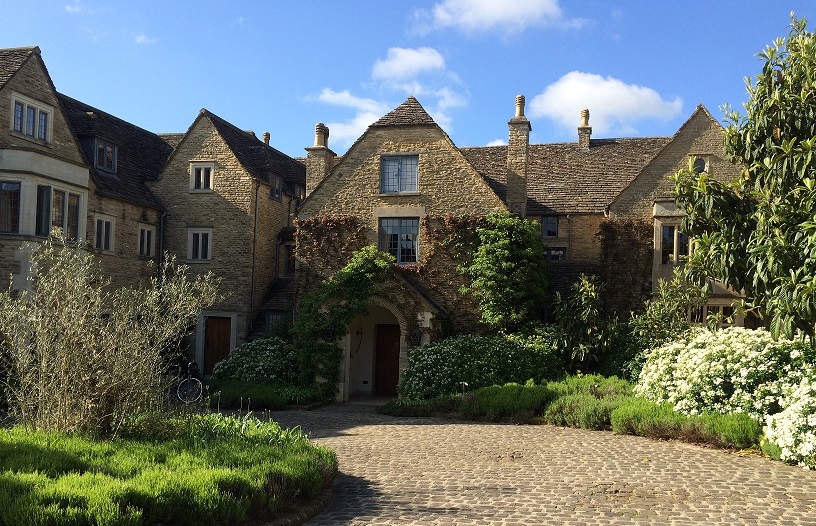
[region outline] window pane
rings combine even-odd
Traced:
[[[689,241],[689,237],[685,234],[678,231],[678,251],[677,249],[678,258],[679,260],[679,256],[688,256],[690,253],[689,248],[690,246]]]
[[[33,137],[35,128],[36,116],[36,108],[30,106],[26,108],[26,127],[24,131],[25,134]]]
[[[96,220],[95,239],[95,246],[98,250],[103,248],[103,242],[104,236],[103,238],[104,220]]]
[[[399,261],[399,220],[395,219],[381,219],[380,224],[380,249],[394,256],[397,261]]]
[[[191,259],[199,259],[199,253],[200,233],[193,233],[192,236]]]
[[[674,238],[675,226],[662,226],[662,244],[661,263],[663,264],[674,263]]]
[[[415,263],[417,260],[417,246],[418,220],[402,220],[401,223],[400,250],[400,254],[399,263]]]
[[[400,192],[411,192],[417,190],[417,168],[418,158],[415,156],[410,156],[401,158],[400,179]]]
[[[14,115],[13,130],[22,133],[23,131],[23,124],[24,104],[15,101],[14,110]]]
[[[67,228],[66,239],[74,242],[78,239],[79,221],[79,206],[80,196],[76,194],[69,194],[68,201]]]
[[[105,168],[112,171],[114,168],[114,147],[108,144],[105,151],[106,156],[105,159]]]
[[[63,231],[65,214],[65,197],[66,195],[64,191],[60,191],[54,190],[52,198],[52,232],[56,232],[58,235],[62,235]]]
[[[36,226],[35,233],[39,236],[47,236],[50,234],[51,222],[51,186],[38,185],[37,190],[37,199]]]
[[[144,255],[147,256],[151,256],[152,254],[152,231],[150,230],[146,230],[146,237],[145,250]]]
[[[97,146],[96,167],[104,167],[105,151],[105,144],[101,141],[97,141]]]
[[[202,169],[202,184],[201,188],[206,189],[211,188],[211,170],[208,166]]]
[[[0,185],[0,232],[7,233],[19,233],[20,198],[20,183],[12,182],[2,182]]]
[[[554,216],[546,216],[542,218],[542,233],[544,237],[558,237],[558,217]]]
[[[209,233],[201,233],[201,259],[209,259]]]
[[[399,173],[400,165],[398,157],[382,157],[382,176],[381,187],[383,193],[399,192]]]
[[[104,221],[104,247],[103,245],[104,250],[111,250],[111,229],[112,223],[109,221]]]
[[[45,141],[47,138],[48,113],[40,110],[39,114],[38,139]]]

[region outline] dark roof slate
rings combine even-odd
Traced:
[[[14,75],[31,55],[35,54],[39,55],[40,51],[39,47],[34,46],[30,47],[13,48],[5,49],[0,49],[0,88],[2,88]]]
[[[385,126],[416,125],[437,125],[431,117],[414,96],[410,96],[406,101],[371,125],[372,127]]]
[[[267,145],[252,134],[242,130],[218,116],[205,109],[201,112],[209,118],[219,133],[238,160],[251,176],[266,183],[271,183],[271,175],[276,175],[282,178],[284,182],[284,191],[295,196],[294,184],[305,188],[306,180],[306,173],[305,166],[301,163],[272,147]]]
[[[580,213],[602,213],[608,205],[670,141],[671,137],[650,138],[599,139],[591,140],[589,150],[579,150],[577,143],[531,144],[529,152],[528,192],[527,213],[533,215]],[[507,146],[459,148],[461,152],[501,199],[506,202],[506,168]]]
[[[62,94],[57,94],[69,124],[81,143],[87,145],[87,141],[98,137],[117,146],[116,174],[96,169],[93,158],[86,159],[98,191],[102,195],[157,209],[163,208],[160,202],[146,185],[144,181],[157,179],[165,163],[173,150],[173,146],[159,136],[105,112]],[[83,148],[83,155],[92,154],[91,150]]]

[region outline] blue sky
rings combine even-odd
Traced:
[[[507,140],[507,121],[513,116],[515,95],[524,93],[532,126],[531,142],[576,141],[581,108],[589,107],[594,138],[672,135],[702,102],[717,120],[722,119],[722,103],[741,109],[746,98],[744,79],[762,68],[756,53],[788,31],[791,10],[816,24],[816,4],[809,0],[433,0],[419,1],[161,0],[133,1],[87,0],[3,0],[4,19],[0,47],[39,46],[57,90],[154,132],[184,132],[204,107],[243,129],[271,133],[272,145],[291,156],[302,156],[313,141],[315,123],[324,122],[330,129],[329,146],[341,155],[368,125],[413,94],[460,147],[497,144]]]

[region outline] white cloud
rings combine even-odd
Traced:
[[[86,10],[86,7],[82,4],[80,0],[75,0],[73,4],[67,5],[66,4],[64,8],[66,12],[73,13],[77,13]]]
[[[486,146],[490,147],[491,146],[505,146],[507,145],[507,141],[503,139],[497,139],[487,143]]]
[[[587,107],[590,111],[590,125],[593,129],[593,134],[609,136],[613,134],[628,135],[636,133],[635,122],[647,119],[670,120],[682,111],[682,101],[678,96],[671,100],[664,99],[658,92],[651,88],[626,83],[612,77],[605,77],[595,74],[574,71],[565,75],[533,98],[529,105],[529,114],[533,117],[544,117],[552,119],[557,125],[573,131],[580,123],[580,110]]]
[[[371,75],[373,79],[391,81],[415,78],[419,74],[424,72],[445,70],[445,60],[437,50],[429,47],[416,48],[418,49],[402,48],[390,48],[387,53],[387,58],[383,60],[377,60],[373,67]]]
[[[498,30],[506,33],[521,32],[530,27],[548,27],[571,28],[579,27],[585,24],[587,20],[566,18],[559,4],[559,0],[514,0],[501,2],[494,0],[444,0],[434,5],[430,10],[418,10],[413,13],[416,23],[415,30],[421,34],[426,34],[432,30],[452,28],[468,33],[477,33]]]
[[[388,105],[369,98],[364,98],[353,95],[347,90],[338,92],[328,88],[324,88],[318,97],[321,102],[327,103],[332,105],[352,108],[362,112],[377,113],[388,110]]]
[[[143,33],[139,33],[135,38],[135,43],[141,45],[147,45],[156,43],[157,39],[148,36]]]

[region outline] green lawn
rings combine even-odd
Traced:
[[[20,427],[0,430],[0,525],[35,525],[238,524],[244,521],[273,518],[293,505],[316,497],[332,481],[337,469],[336,456],[331,450],[311,444],[299,430],[285,430],[273,422],[264,422],[252,417],[232,417],[213,414],[183,416],[170,420],[155,416],[134,420],[127,437],[104,441],[77,436],[25,431]]]

